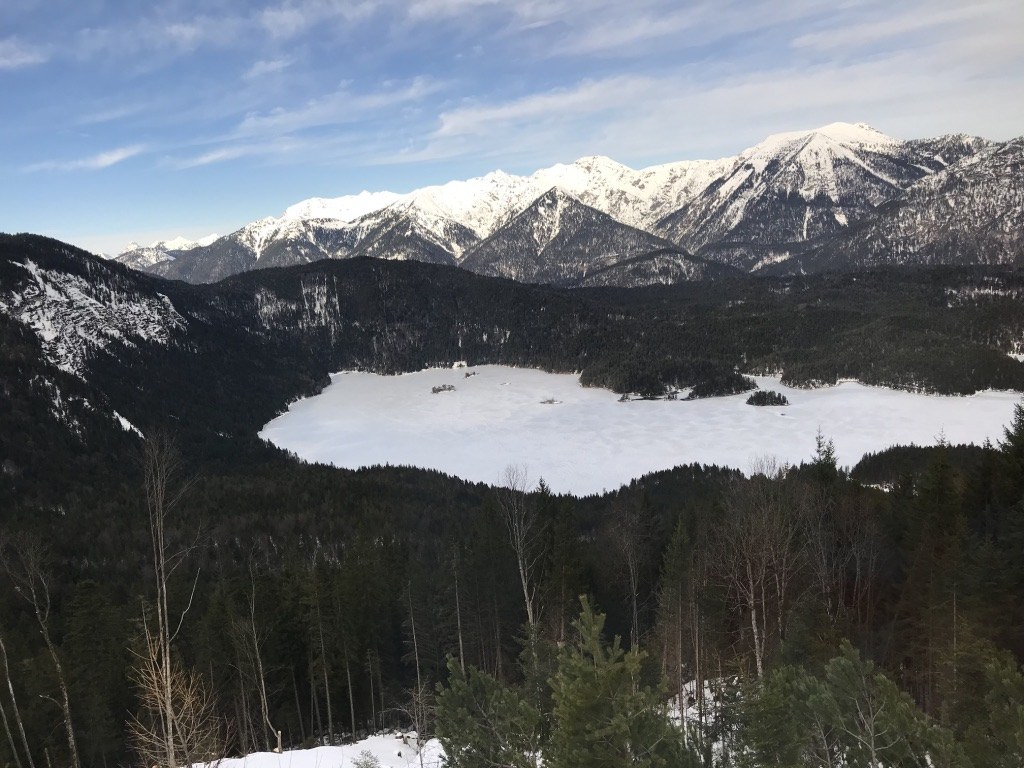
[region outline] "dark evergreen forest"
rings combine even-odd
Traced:
[[[837,765],[906,765],[1019,766],[1024,750],[1024,409],[995,446],[903,448],[868,457],[849,471],[837,466],[824,428],[817,452],[799,467],[764,466],[751,477],[717,467],[688,466],[650,475],[603,497],[573,498],[514,482],[504,491],[405,466],[351,471],[303,463],[255,438],[256,430],[291,398],[320,388],[328,371],[351,365],[389,372],[462,359],[581,371],[584,382],[653,396],[677,386],[735,387],[742,374],[781,369],[792,383],[831,382],[841,377],[958,393],[990,386],[1024,389],[1023,366],[1005,354],[1022,335],[1021,274],[983,269],[937,269],[727,282],[659,289],[564,291],[489,280],[438,267],[361,260],[255,273],[199,288],[142,277],[36,238],[5,238],[0,287],[21,285],[25,253],[49,268],[88,276],[107,290],[167,294],[188,320],[187,330],[170,346],[125,345],[93,357],[84,379],[54,368],[26,327],[0,312],[0,728],[0,765],[139,765],[161,723],[160,680],[166,680],[183,740],[177,762],[273,748],[279,729],[285,747],[346,740],[386,727],[412,727],[442,736],[456,766],[517,765],[536,748],[554,765]],[[332,287],[332,313],[302,320],[302,297],[313,280]],[[649,715],[683,691],[683,727]],[[116,406],[148,439],[118,428],[104,411]],[[587,723],[606,723],[608,743],[596,744]],[[642,755],[614,746],[652,744]]]

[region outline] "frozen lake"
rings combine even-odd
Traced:
[[[576,376],[496,366],[432,370],[390,377],[358,372],[337,373],[322,394],[293,403],[287,412],[266,425],[260,436],[308,460],[350,468],[386,464],[431,468],[471,480],[498,484],[509,464],[525,467],[532,485],[542,476],[554,491],[580,495],[610,490],[649,472],[695,462],[735,467],[745,471],[768,456],[782,463],[795,463],[812,458],[818,427],[833,440],[841,466],[853,466],[864,453],[899,444],[933,445],[942,434],[952,444],[1000,440],[1021,395],[1011,392],[987,392],[968,397],[925,395],[849,383],[813,390],[786,388],[774,377],[756,377],[760,387],[784,393],[791,405],[784,407],[746,406],[747,394],[693,401],[619,401],[619,396],[607,390],[581,387]],[[454,391],[431,392],[448,384]]]

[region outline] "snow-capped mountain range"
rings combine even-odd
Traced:
[[[834,123],[817,129],[776,134],[730,158],[684,161],[635,170],[605,157],[587,157],[518,177],[497,170],[482,177],[422,188],[409,193],[367,192],[333,199],[313,198],[290,206],[282,216],[260,219],[224,237],[195,242],[169,241],[142,248],[133,244],[116,258],[134,268],[195,283],[211,282],[241,271],[361,255],[456,265],[486,274],[563,285],[611,284],[629,285],[697,279],[725,271],[802,270],[817,265],[840,269],[862,263],[937,261],[973,262],[1014,260],[1021,252],[1021,205],[1020,140],[998,143],[963,135],[909,141],[897,140],[863,124]],[[975,218],[956,217],[959,235],[951,246],[942,201],[954,199],[961,207],[1004,210],[1002,245],[996,255],[978,250],[991,239],[974,235]],[[871,242],[887,242],[885,233],[897,225],[890,210],[900,208],[899,227],[912,220],[916,234],[894,251],[875,246],[870,257],[854,254],[865,227],[883,228]],[[821,258],[823,244],[844,258]],[[948,243],[936,250],[936,238]]]
[[[212,234],[197,240],[192,240],[179,236],[170,240],[156,241],[147,246],[143,246],[135,242],[129,242],[117,259],[131,267],[143,270],[160,262],[174,259],[176,254],[211,245],[221,237],[217,234]]]

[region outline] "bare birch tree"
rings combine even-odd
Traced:
[[[541,577],[539,572],[543,555],[543,521],[539,520],[538,511],[527,495],[528,487],[528,477],[525,467],[510,465],[504,471],[503,486],[498,491],[499,508],[508,533],[509,539],[515,558],[526,610],[528,623],[531,633],[535,630],[541,611],[537,601]]]
[[[29,768],[35,768],[34,762],[24,727],[10,674],[7,651],[2,635],[0,635],[0,658],[3,668],[6,686],[12,709],[12,714],[20,736],[21,742]],[[17,768],[21,768],[21,763],[15,741],[11,733],[5,712],[4,717],[4,724],[11,750],[16,762]]]
[[[715,554],[719,559],[719,574],[735,605],[749,617],[757,678],[763,677],[768,641],[771,634],[776,634],[780,641],[785,638],[786,620],[792,582],[804,564],[800,539],[801,497],[785,479],[785,471],[770,464],[748,481],[739,482],[726,496],[723,522],[716,532]]]
[[[256,581],[252,555],[250,555],[250,590],[246,606],[245,618],[237,617],[233,620],[231,627],[241,664],[244,668],[238,670],[243,679],[243,686],[247,683],[253,686],[257,694],[262,722],[265,727],[264,745],[269,751],[272,743],[276,743],[276,751],[281,752],[281,731],[276,728],[271,720],[265,670],[263,660],[263,646],[265,639],[265,632],[260,631],[257,621],[256,594]]]
[[[133,681],[137,687],[141,705],[141,714],[130,718],[128,724],[132,745],[146,766],[191,766],[197,763],[210,762],[222,757],[226,741],[223,723],[217,715],[215,696],[198,672],[184,669],[176,659],[171,665],[169,679],[165,674],[161,664],[137,664],[133,671]],[[142,653],[150,658],[159,658],[159,638],[149,632],[146,641],[150,647]],[[171,711],[173,729],[169,734],[162,725],[167,710]]]
[[[181,629],[195,592],[195,581],[187,605],[173,617],[169,600],[169,586],[171,578],[194,548],[194,543],[174,551],[168,525],[193,482],[181,479],[181,459],[171,439],[161,433],[146,438],[143,450],[144,484],[152,547],[155,600],[149,610],[144,606],[142,648],[137,652],[133,675],[143,707],[149,716],[134,719],[130,724],[138,750],[149,762],[167,768],[190,764],[207,751],[208,731],[219,726],[206,721],[213,709],[212,695],[204,686],[198,674],[182,670],[172,657],[172,646]]]
[[[653,536],[651,516],[646,516],[640,503],[620,495],[614,503],[612,519],[613,525],[611,532],[612,542],[620,557],[625,577],[625,587],[629,601],[631,618],[629,644],[630,649],[636,648],[640,641],[640,590],[645,578],[644,568],[648,550]]]
[[[49,584],[50,580],[44,565],[44,554],[40,542],[25,536],[18,536],[12,538],[0,553],[3,565],[14,585],[16,592],[31,605],[48,653],[55,670],[60,696],[59,705],[63,713],[64,727],[69,753],[69,765],[73,768],[79,768],[80,762],[72,718],[69,694],[62,662],[50,630],[51,597]]]

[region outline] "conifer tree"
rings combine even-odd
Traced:
[[[1009,655],[999,654],[986,665],[982,678],[984,691],[983,706],[977,708],[982,712],[982,718],[968,729],[966,736],[967,749],[976,766],[985,766],[989,768],[1014,768],[1024,764],[1024,675],[1019,667]]]
[[[94,581],[84,581],[77,586],[68,606],[66,630],[62,643],[69,680],[69,692],[74,703],[79,731],[78,739],[83,765],[103,766],[105,756],[119,753],[124,747],[123,714],[130,706],[130,692],[128,686],[127,620],[112,603],[109,594]]]
[[[781,667],[772,671],[759,685],[749,688],[743,710],[740,753],[745,765],[787,768],[850,766],[935,766],[960,767],[968,765],[964,752],[951,733],[928,719],[910,698],[871,662],[866,660],[845,640],[838,655],[827,664],[822,675],[816,676],[799,667]]]
[[[966,541],[966,526],[962,512],[959,492],[945,450],[940,450],[921,480],[913,509],[907,577],[903,585],[899,608],[907,648],[917,660],[914,673],[907,676],[915,694],[928,713],[946,720],[948,701],[956,687],[957,672],[955,654],[959,623],[959,598],[963,553]]]
[[[609,647],[602,638],[605,616],[595,612],[584,597],[580,617],[574,624],[578,636],[576,642],[564,649],[552,685],[554,701],[554,727],[545,754],[545,764],[551,768],[621,768],[634,765],[655,768],[686,765],[690,756],[683,746],[682,733],[669,722],[664,691],[643,681],[642,667],[646,654],[637,649],[624,652],[617,636]]]
[[[449,682],[447,687],[439,687],[436,728],[438,737],[445,751],[447,764],[451,768],[536,768],[541,764],[542,730],[542,715],[519,691],[498,681],[495,677],[473,667],[464,672],[454,658],[448,657]]]
[[[1024,496],[1024,404],[1018,403],[1015,407],[1011,424],[1004,429],[1004,438],[999,445],[1002,461],[1000,476],[999,490],[1002,501],[1007,506],[1017,504]]]

